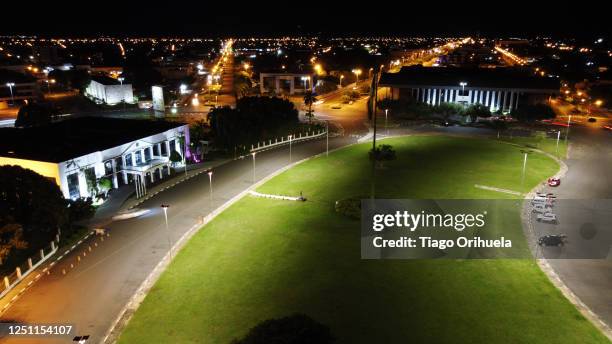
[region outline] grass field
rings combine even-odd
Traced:
[[[312,159],[276,177],[257,190],[261,192],[297,195],[302,190],[308,202],[292,202],[246,197],[232,206],[194,236],[159,279],[121,336],[120,343],[225,343],[242,336],[261,320],[302,312],[329,326],[339,343],[602,343],[608,342],[549,282],[532,260],[360,260],[359,221],[348,219],[334,212],[334,202],[339,199],[369,194],[370,172],[366,144],[335,151],[329,156]],[[489,140],[454,138],[438,136],[419,136],[384,140],[395,147],[398,158],[377,171],[377,198],[508,198],[512,195],[477,189],[472,185],[481,184],[525,192],[559,169],[555,161],[536,153],[530,155],[526,183],[521,187],[522,156],[518,147]]]

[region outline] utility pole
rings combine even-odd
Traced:
[[[378,78],[378,71],[373,74],[372,88],[374,86],[373,94],[374,98],[372,102],[373,130],[373,137],[372,156],[371,161],[372,159],[371,182],[371,199],[374,200],[375,198],[375,193],[376,171],[376,145],[377,117],[376,119],[377,111],[377,100]]]

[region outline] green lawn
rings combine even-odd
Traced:
[[[329,326],[340,343],[604,343],[608,342],[550,283],[532,260],[360,260],[359,222],[337,215],[333,209],[336,200],[352,196],[367,195],[370,189],[370,170],[367,155],[368,145],[358,145],[301,164],[266,183],[257,191],[297,195],[301,190],[309,199],[304,203],[246,197],[232,206],[194,236],[163,274],[132,319],[120,339],[119,343],[226,343],[241,336],[262,320],[302,312]],[[417,136],[384,140],[397,150],[398,158],[377,171],[377,198],[510,198],[506,195],[474,188],[475,183],[516,190],[526,191],[559,169],[555,161],[536,153],[530,155],[525,186],[520,188],[521,155],[518,147],[483,139],[469,139],[438,136]]]

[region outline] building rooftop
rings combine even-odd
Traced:
[[[122,84],[118,80],[107,76],[97,75],[96,76],[92,76],[90,80],[95,81],[103,85],[118,85]],[[127,84],[129,83],[125,83],[123,84]]]
[[[161,121],[125,119],[97,117],[83,117],[56,122],[45,126],[27,128],[0,128],[0,156],[48,162],[60,162],[95,152],[111,148],[184,125],[183,123]]]
[[[21,73],[14,71],[0,68],[0,85],[4,86],[6,83],[11,82],[18,84],[23,83],[31,83],[37,81],[34,77]]]
[[[491,88],[512,88],[535,89],[542,89],[554,91],[558,91],[560,87],[559,79],[535,76],[525,72],[513,69],[505,68],[471,68],[449,67],[432,67],[412,66],[410,67],[404,67],[397,73],[382,73],[379,86],[455,86],[460,87],[459,82],[467,82],[466,87]]]

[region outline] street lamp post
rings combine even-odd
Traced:
[[[339,87],[342,88],[342,80],[344,77],[344,75],[340,75],[339,82]]]
[[[521,150],[521,154],[522,152],[524,155],[522,173],[521,182],[521,186],[523,186],[526,173],[527,157],[530,152],[525,150]]]
[[[255,183],[256,167],[256,152],[252,152],[251,155],[252,153],[253,167],[253,183]]]
[[[289,161],[291,164],[292,160],[292,141],[293,135],[289,135],[288,137],[289,141]]]
[[[328,156],[329,152],[329,122],[330,121],[326,120],[326,156]]]
[[[119,77],[116,79],[120,82],[121,88],[121,93],[123,96],[123,81],[125,80],[124,77]],[[122,100],[124,111],[126,107],[125,102],[126,104],[125,100],[125,97],[122,97]]]
[[[352,71],[356,76],[356,80],[355,84],[357,87],[359,80],[359,76],[361,73],[361,69],[353,69],[353,71]]]
[[[462,96],[466,95],[465,94],[465,86],[467,86],[467,82],[460,82],[459,84],[462,88]]]
[[[572,115],[569,115],[568,120],[566,133],[565,138],[565,143],[567,144],[568,137],[570,129],[571,123],[571,119]]]
[[[556,144],[556,155],[558,159],[559,156],[559,141],[561,133],[561,131],[559,130],[557,135]]]
[[[169,246],[170,257],[172,258],[173,255],[172,250],[172,241],[171,241],[169,228],[168,221],[167,211],[169,207],[170,206],[166,204],[162,204],[161,207],[163,209],[164,213],[165,222],[167,233],[168,242]]]
[[[14,95],[12,89],[15,85],[15,83],[13,82],[9,82],[5,84],[9,87],[11,98],[11,105],[14,105]]]
[[[213,192],[212,179],[213,171],[211,170],[209,170],[207,174],[208,174],[209,178],[210,196],[210,200],[212,205],[213,197]]]
[[[388,109],[385,109],[385,129],[387,137],[388,135],[388,124],[387,126],[388,120]]]

